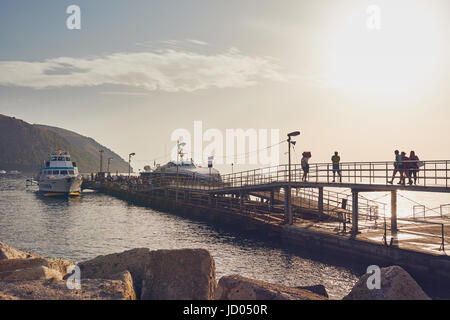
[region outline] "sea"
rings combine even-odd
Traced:
[[[0,176],[0,241],[17,248],[33,252],[46,257],[60,257],[79,262],[101,255],[120,252],[134,248],[146,247],[152,249],[204,248],[210,251],[215,261],[217,281],[221,276],[236,274],[254,279],[290,286],[305,286],[321,284],[325,287],[331,299],[341,299],[348,294],[368,266],[309,250],[305,251],[285,246],[270,239],[219,225],[214,225],[137,205],[98,192],[84,192],[80,197],[64,198],[46,198],[39,194],[35,188],[26,188],[26,176]],[[413,198],[418,202],[427,201],[427,206],[431,208],[450,201],[446,196],[410,194],[406,192],[404,197]],[[407,216],[409,202],[403,198],[398,207],[403,216]]]

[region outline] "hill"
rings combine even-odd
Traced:
[[[21,120],[11,117],[0,115],[0,169],[7,170],[19,170],[25,172],[34,172],[40,168],[46,159],[47,161],[50,154],[58,149],[68,151],[71,155],[73,160],[77,162],[80,172],[85,173],[95,172],[99,170],[99,150],[104,150],[103,158],[104,160],[104,170],[106,170],[107,159],[112,157],[110,168],[110,172],[128,172],[128,163],[115,153],[91,138],[83,136],[71,131],[59,128],[42,125],[33,125]]]

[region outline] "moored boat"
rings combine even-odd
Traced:
[[[82,176],[79,174],[76,162],[72,162],[70,155],[66,152],[59,151],[54,154],[52,154],[49,161],[46,161],[45,166],[41,168],[36,177],[39,187],[39,191],[46,196],[77,196],[81,194]]]

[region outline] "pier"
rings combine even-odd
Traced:
[[[200,180],[192,176],[161,176],[137,185],[126,181],[120,183],[102,179],[98,181],[83,181],[83,188],[97,190],[124,199],[190,217],[198,217],[205,220],[239,226],[296,246],[309,248],[381,265],[400,265],[410,272],[450,281],[450,259],[446,253],[450,237],[450,205],[443,204],[439,209],[430,213],[422,206],[414,206],[413,218],[399,218],[397,214],[397,192],[401,190],[446,193],[450,193],[448,160],[436,161],[422,161],[416,185],[398,185],[399,173],[394,184],[390,184],[394,167],[394,162],[353,162],[340,164],[342,180],[337,175],[337,182],[333,182],[333,164],[325,163],[311,164],[307,181],[302,181],[303,172],[299,164],[282,165],[221,175],[221,182]],[[363,194],[368,192],[385,192],[390,194],[391,210],[387,213],[386,204],[365,198]]]

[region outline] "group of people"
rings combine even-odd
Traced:
[[[417,185],[418,175],[420,168],[420,162],[419,158],[415,153],[415,151],[411,151],[409,157],[407,157],[405,152],[400,152],[397,150],[395,150],[395,154],[394,169],[391,181],[387,182],[392,185],[397,173],[400,173],[400,182],[397,184],[406,185],[406,177],[409,181],[408,182],[409,185]],[[340,165],[340,161],[341,159],[337,150],[331,158],[332,164],[333,178],[333,182],[335,182],[336,174],[339,176],[340,182],[342,182],[342,175]],[[303,152],[302,154],[301,165],[303,173],[302,181],[307,181],[307,177],[309,173],[309,160],[311,157],[311,152]]]
[[[414,184],[415,185],[417,184],[418,174],[420,170],[420,162],[418,157],[413,150],[408,158],[405,152],[401,152],[401,153],[397,150],[395,150],[395,154],[394,169],[391,181],[388,181],[389,184],[393,184],[393,182],[397,173],[400,173],[400,180],[398,184],[405,185],[406,183],[406,178],[408,178],[408,184],[410,185]]]

